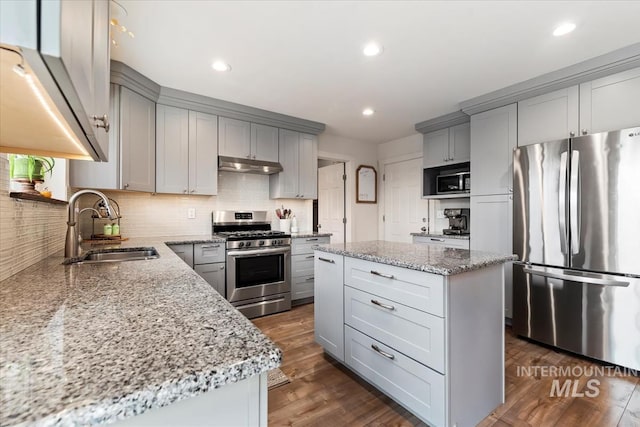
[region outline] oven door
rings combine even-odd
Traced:
[[[265,296],[290,292],[291,275],[290,268],[290,247],[281,247],[277,248],[227,250],[227,298],[231,303]]]

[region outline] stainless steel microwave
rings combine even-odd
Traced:
[[[436,194],[470,193],[470,172],[459,172],[459,173],[440,175],[436,176]]]

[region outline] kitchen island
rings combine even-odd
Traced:
[[[412,412],[426,423],[436,426],[474,426],[504,401],[504,340],[503,309],[504,263],[515,260],[514,256],[417,244],[377,241],[315,246],[315,340],[332,356]]]
[[[282,351],[166,246],[165,242],[214,242],[223,240],[206,237],[185,236],[177,238],[140,238],[121,243],[123,247],[155,247],[161,256],[156,259],[98,264],[62,265],[62,254],[52,256],[5,280],[0,283],[0,425],[89,425],[117,422],[127,425],[267,425],[266,372],[281,364]]]

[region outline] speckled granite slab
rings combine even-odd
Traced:
[[[439,238],[447,238],[464,240],[468,240],[470,239],[470,235],[452,235],[438,234],[419,232],[421,233],[413,232],[415,233],[410,233],[411,236],[430,237]]]
[[[226,242],[226,238],[215,234],[214,235],[196,236],[173,236],[164,238],[163,241],[167,244],[173,245],[184,244],[190,244],[213,243],[222,243]]]
[[[332,233],[314,232],[298,232],[296,233],[291,233],[292,238],[304,238],[323,237],[328,237],[332,236]]]
[[[50,257],[0,283],[0,425],[7,426],[18,424],[52,426],[89,425],[113,422],[265,372],[280,365],[282,353],[274,344],[165,245],[161,239],[131,239],[118,247],[154,246],[160,254],[158,259],[100,264],[62,265],[62,254]]]
[[[313,248],[317,250],[380,263],[442,275],[452,275],[482,268],[486,266],[516,260],[517,256],[478,251],[473,251],[420,244],[405,243],[382,241],[367,241],[341,244],[318,245]]]

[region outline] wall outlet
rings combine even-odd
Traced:
[[[437,209],[436,212],[436,218],[440,219],[444,219],[445,218],[444,213],[444,209]]]
[[[196,217],[196,209],[194,208],[188,208],[187,213],[188,220],[189,219],[195,219]]]

